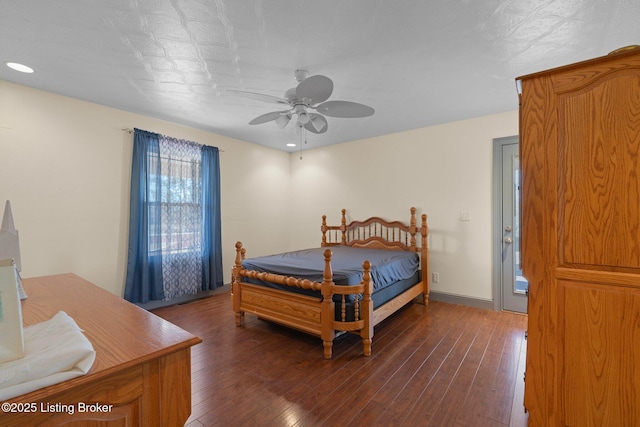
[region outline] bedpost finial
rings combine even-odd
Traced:
[[[236,255],[235,262],[236,266],[241,266],[242,264],[242,259],[244,258],[243,253],[244,250],[240,241],[237,241],[235,245],[236,249]]]
[[[341,224],[340,228],[341,232],[341,243],[342,245],[346,245],[346,232],[347,228],[346,223],[346,210],[344,207],[341,211],[342,215],[341,216]]]
[[[325,249],[324,253],[325,263],[325,267],[323,273],[323,281],[322,292],[325,297],[331,293],[331,289],[326,287],[325,284],[331,284],[333,279],[333,274],[331,266],[331,262],[332,252],[330,249]]]
[[[370,268],[371,270],[371,264],[369,260],[365,260],[362,265],[363,271],[363,279],[362,283],[365,285],[365,289],[363,295],[366,300],[370,301],[370,297],[373,290],[372,286]]]
[[[427,247],[427,237],[429,232],[427,222],[427,214],[423,213],[421,217],[422,217],[421,233],[422,240],[421,238],[421,246],[423,249]]]
[[[326,215],[322,215],[321,229],[322,235],[321,245],[322,247],[326,246],[327,241],[326,232],[328,230],[326,222]]]

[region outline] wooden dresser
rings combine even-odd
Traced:
[[[524,276],[529,280],[528,337],[525,388],[525,403],[531,426],[640,426],[640,49],[625,49],[607,56],[518,78],[521,89],[520,108],[520,156],[522,175],[522,260]]]
[[[4,411],[0,412],[0,426],[70,425],[77,426],[183,426],[191,412],[191,370],[190,347],[200,342],[199,338],[156,316],[72,274],[64,274],[23,280],[28,299],[22,301],[23,319],[25,326],[48,320],[59,311],[64,311],[78,324],[94,347],[96,358],[91,370],[85,375],[11,399],[9,402],[28,404],[35,410],[12,413]],[[99,403],[101,407],[89,407],[93,403]]]

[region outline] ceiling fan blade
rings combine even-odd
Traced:
[[[315,107],[318,112],[331,117],[348,118],[357,118],[372,116],[375,112],[373,108],[363,104],[347,101],[327,101]]]
[[[308,113],[310,119],[304,126],[307,130],[313,133],[317,134],[321,134],[326,132],[328,128],[328,124],[326,118],[319,114],[313,113]]]
[[[252,92],[237,90],[231,90],[227,90],[228,93],[247,98],[266,102],[282,104],[288,105],[289,104],[286,99],[264,94]]]
[[[251,125],[255,125],[264,123],[275,120],[283,114],[287,113],[287,111],[275,111],[277,112],[272,112],[264,114],[255,118],[248,123]]]
[[[307,78],[298,84],[296,91],[296,95],[299,100],[306,98],[311,100],[310,104],[317,104],[326,101],[331,95],[333,91],[333,84],[332,80],[325,76],[321,75],[315,75]]]

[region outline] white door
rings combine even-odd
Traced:
[[[518,142],[517,136],[508,138],[501,138],[494,141],[494,155],[496,172],[494,176],[497,201],[494,214],[496,217],[494,234],[495,244],[494,256],[500,260],[494,264],[496,283],[494,290],[497,309],[527,313],[527,296],[528,284],[521,271],[520,264],[520,176]]]

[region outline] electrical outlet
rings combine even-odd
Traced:
[[[433,272],[432,275],[432,283],[439,283],[439,273],[435,272]]]

